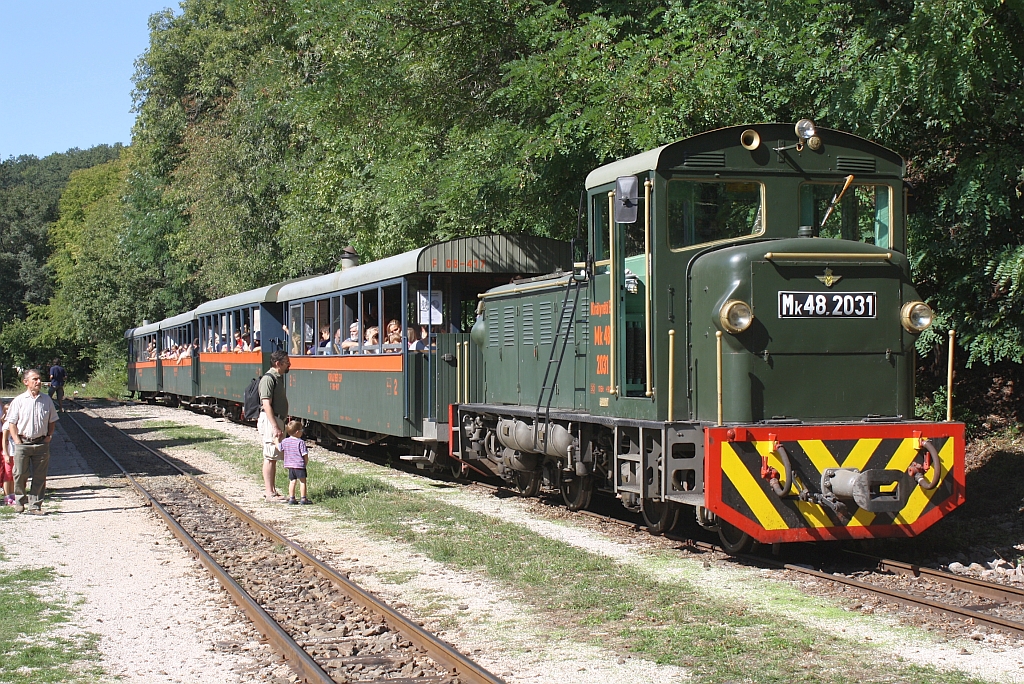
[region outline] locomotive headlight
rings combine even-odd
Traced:
[[[920,301],[907,302],[902,308],[901,313],[901,322],[904,328],[908,331],[915,334],[922,332],[932,324],[933,318],[933,311],[929,305]]]
[[[750,307],[747,303],[739,300],[728,300],[722,307],[720,311],[720,320],[722,328],[726,331],[732,334],[737,334],[742,332],[749,328],[752,323],[754,316]]]

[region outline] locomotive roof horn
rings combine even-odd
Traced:
[[[741,133],[740,140],[741,146],[745,149],[752,151],[757,149],[761,143],[760,135],[753,129],[746,129]]]

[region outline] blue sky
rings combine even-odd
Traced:
[[[170,6],[178,13],[177,0],[0,0],[0,159],[26,154],[42,156],[76,147],[84,149],[100,143],[129,143],[133,120],[131,94],[135,60],[148,46],[148,16]]]

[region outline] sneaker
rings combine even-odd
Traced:
[[[289,505],[294,505],[298,504],[298,502],[295,497],[289,497],[288,502]]]
[[[24,512],[25,508],[23,504],[19,502],[15,502],[14,505],[14,509],[16,513],[20,513]]]
[[[302,497],[299,503],[302,505],[309,505],[313,503],[307,498],[306,497]]]

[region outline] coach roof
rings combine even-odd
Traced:
[[[167,329],[192,322],[195,318],[194,310],[174,316],[170,317],[159,322],[159,326],[161,330]]]
[[[193,313],[197,315],[212,313],[261,303],[278,301],[278,294],[281,288],[287,285],[313,280],[316,276],[308,276],[303,278],[295,279],[250,290],[203,303],[196,308]]]
[[[156,332],[160,329],[160,322],[157,323],[150,323],[136,328],[128,329],[125,333],[124,338],[130,338]]]
[[[571,267],[571,252],[569,243],[549,238],[523,235],[490,234],[455,239],[430,245],[407,252],[321,276],[283,285],[277,295],[278,302],[303,299],[333,292],[342,291],[391,279],[419,273],[468,274],[472,273],[509,274],[540,274]]]

